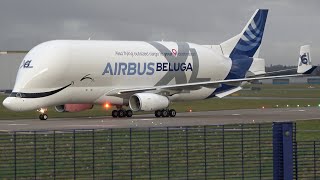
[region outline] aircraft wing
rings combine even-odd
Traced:
[[[107,95],[114,96],[125,96],[130,94],[141,93],[139,92],[154,91],[160,92],[167,91],[175,91],[180,92],[184,90],[197,89],[201,88],[202,87],[218,87],[222,84],[238,85],[242,83],[243,82],[248,82],[258,80],[271,79],[280,78],[291,77],[304,76],[304,74],[294,74],[292,75],[271,76],[259,77],[248,78],[236,79],[225,80],[215,81],[211,81],[201,82],[182,84],[170,85],[160,86],[150,87],[146,87],[130,89],[115,89],[111,91],[108,92]],[[313,70],[316,68],[312,68]]]

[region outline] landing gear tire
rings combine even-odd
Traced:
[[[132,110],[127,110],[126,113],[127,118],[128,117],[132,117],[133,113]]]
[[[46,114],[40,114],[39,117],[40,120],[47,120],[48,119],[48,115]]]
[[[170,109],[169,112],[169,116],[171,117],[175,117],[176,115],[176,111],[174,109]]]
[[[161,113],[162,114],[160,110],[156,110],[158,111],[155,111],[155,116],[157,117],[161,117]]]
[[[113,110],[112,113],[112,117],[117,118],[118,116],[118,111],[117,110]]]
[[[119,110],[118,113],[118,117],[120,117],[121,118],[126,116],[126,111],[122,110]]]
[[[112,113],[112,117],[115,118],[120,117],[118,118],[128,117],[132,117],[133,115],[133,114],[132,110],[127,110],[121,109],[119,110],[113,110]]]
[[[155,116],[158,117],[175,117],[176,115],[176,111],[173,109],[167,110],[169,109],[165,109],[163,110],[156,110],[155,112]]]
[[[168,110],[162,110],[161,112],[161,116],[164,117],[169,117],[169,113]]]

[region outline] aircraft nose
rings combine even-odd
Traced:
[[[14,103],[14,98],[10,97],[7,97],[2,103],[4,107],[8,109],[13,111],[17,111],[18,110],[15,101]]]
[[[5,108],[9,109],[10,105],[10,100],[7,98],[5,98],[5,99],[2,103]]]

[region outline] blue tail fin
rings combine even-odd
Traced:
[[[228,56],[232,59],[237,58],[242,56],[253,57],[257,52],[261,44],[263,36],[266,21],[267,17],[268,11],[267,9],[258,9],[251,18],[246,26],[241,33],[234,37],[220,44],[224,54]]]

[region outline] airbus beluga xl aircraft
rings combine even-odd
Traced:
[[[240,34],[218,45],[201,45],[183,42],[153,42],[131,41],[55,40],[43,43],[35,47],[27,53],[19,68],[13,92],[3,101],[3,105],[7,108],[14,111],[24,111],[40,109],[40,119],[45,120],[49,117],[43,108],[53,105],[58,112],[70,112],[81,111],[92,108],[94,104],[99,105],[109,104],[118,107],[112,113],[112,117],[131,117],[134,111],[154,111],[156,117],[172,117],[176,116],[176,110],[168,108],[171,102],[182,101],[201,100],[216,97],[221,98],[240,90],[244,83],[256,80],[305,75],[314,69],[308,57],[300,58],[297,75],[268,76],[265,72],[265,64],[264,59],[258,58],[260,46],[264,31],[268,10],[258,9],[254,14]],[[127,105],[129,110],[123,109]]]

